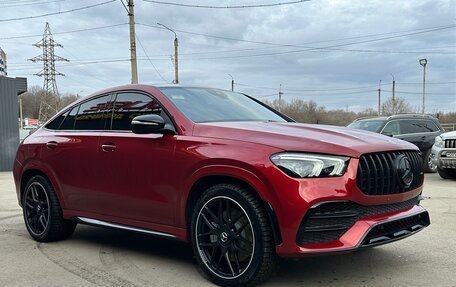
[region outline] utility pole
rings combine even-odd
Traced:
[[[382,115],[381,114],[381,87],[380,89],[381,85],[381,80],[379,81],[378,94],[378,116]]]
[[[425,112],[425,81],[426,71],[427,59],[420,59],[419,62],[423,67],[423,79],[422,96],[422,114],[426,113]]]
[[[55,70],[55,61],[64,61],[68,62],[68,60],[64,58],[54,55],[54,47],[64,47],[53,40],[50,28],[49,23],[46,23],[43,38],[33,46],[43,49],[43,54],[28,60],[35,62],[43,61],[43,69],[38,73],[34,75],[44,77],[44,82],[43,87],[44,93],[40,98],[40,104],[38,121],[45,121],[54,115],[58,110],[58,102],[54,101],[56,96],[59,100],[59,96],[55,76],[59,75],[63,76],[65,75]]]
[[[130,38],[130,42],[131,60],[130,58],[131,64],[131,77],[132,75],[131,82],[133,84],[138,84],[137,60],[136,51],[135,25],[134,14],[134,5],[133,0],[128,0],[128,14],[129,18]]]
[[[280,84],[278,96],[279,98],[278,108],[279,112],[281,112],[282,98],[283,92],[281,90],[282,84]]]
[[[231,77],[231,91],[234,91],[234,79],[232,75],[231,74],[227,74]]]
[[[393,79],[392,86],[392,111],[394,115],[396,113],[396,109],[395,92],[395,80],[393,75],[392,74]]]
[[[174,33],[175,38],[174,39],[174,69],[175,77],[174,82],[175,84],[179,84],[178,75],[178,40],[176,32],[170,28],[160,23],[156,23],[159,25],[163,27],[173,33]]]
[[[19,98],[20,115],[20,128],[23,129],[23,111],[22,98]]]

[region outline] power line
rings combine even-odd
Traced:
[[[66,34],[82,32],[89,31],[97,30],[115,27],[120,26],[126,25],[129,23],[119,23],[121,24],[116,24],[104,26],[95,27],[82,29],[73,30],[67,31],[57,32],[53,33],[53,35]],[[42,34],[35,34],[33,35],[11,36],[9,37],[0,37],[0,40],[16,39],[27,38],[32,38],[40,36],[41,38]]]
[[[417,29],[375,34],[371,34],[353,37],[349,37],[329,40],[308,42],[300,44],[289,44],[277,43],[262,41],[258,41],[228,37],[216,35],[212,35],[198,32],[187,31],[172,28],[177,32],[187,34],[207,37],[211,38],[251,43],[284,47],[307,48],[315,48],[305,46],[305,45],[322,43],[363,38],[396,34],[401,34],[403,35],[393,36],[394,37],[401,37],[415,34],[416,33],[424,33],[431,32],[439,30],[452,28],[456,27],[456,24],[451,24],[447,25],[437,26]],[[159,29],[165,29],[162,27],[157,25],[153,25],[141,23],[136,23],[137,25],[149,27]],[[388,37],[386,38],[379,38],[380,40],[387,39],[391,39]],[[256,48],[259,50],[260,48]]]
[[[239,58],[257,56],[264,56],[285,54],[319,50],[341,51],[358,52],[375,52],[408,53],[405,51],[383,51],[355,49],[341,49],[337,47],[381,41],[404,37],[413,35],[426,33],[455,28],[456,25],[447,25],[445,26],[439,26],[436,28],[431,28],[414,30],[418,32],[407,33],[399,35],[366,40],[332,45],[328,46],[318,47],[303,46],[306,44],[283,44],[260,41],[254,41],[250,40],[227,37],[211,35],[206,34],[175,29],[174,30],[180,33],[203,36],[206,37],[222,39],[234,41],[253,43],[285,47],[295,47],[306,48],[304,49],[257,54],[239,55],[215,57],[197,58],[195,59],[218,59]],[[137,25],[161,29],[164,29],[159,26],[140,23],[137,23]],[[453,52],[425,52],[430,53],[455,54]],[[407,51],[414,54],[424,52],[418,51]],[[259,50],[263,48],[251,49],[254,50]]]
[[[13,7],[26,6],[39,5],[52,3],[66,1],[64,0],[51,0],[53,1],[37,2],[36,1],[33,3],[19,3],[22,1],[15,2],[19,4],[17,4],[3,5],[5,4],[8,2],[0,2],[0,8],[6,8]],[[13,1],[12,3],[14,3]]]
[[[379,85],[372,85],[368,86],[364,86],[347,88],[343,88],[323,89],[290,89],[282,88],[283,91],[290,92],[311,92],[338,91],[345,91],[361,89],[365,89],[377,87]],[[239,86],[250,87],[258,89],[273,90],[277,90],[277,88],[272,87],[256,86],[240,83],[235,83],[235,85]],[[386,82],[385,84],[381,84],[384,85],[388,85]]]
[[[305,2],[309,2],[311,0],[301,0],[284,2],[280,2],[267,4],[245,5],[220,6],[206,5],[201,5],[187,4],[172,2],[163,1],[147,0],[143,0],[143,1],[157,4],[183,7],[192,8],[196,8],[217,9],[233,9],[254,8],[261,8],[279,6],[295,4],[297,4]]]
[[[0,19],[0,22],[14,21],[21,20],[32,19],[44,17],[48,16],[57,15],[83,10],[100,6],[108,4],[117,1],[115,0],[111,0],[104,2],[86,6],[81,7],[68,10],[55,12],[43,14],[41,15],[30,16],[14,18],[4,19]]]
[[[164,79],[164,78],[153,63],[149,57],[137,34],[136,35],[136,39],[137,39],[139,44],[143,51],[147,59],[154,69],[155,71],[158,75],[165,83],[170,83]]]

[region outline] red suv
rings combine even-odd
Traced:
[[[226,286],[251,285],[260,283],[273,273],[277,257],[295,257],[346,252],[399,240],[419,231],[430,224],[428,212],[420,206],[423,178],[419,149],[410,143],[370,132],[332,126],[300,124],[249,96],[218,89],[176,86],[156,87],[144,85],[129,85],[106,90],[80,100],[65,108],[41,128],[23,141],[18,150],[14,166],[14,175],[19,203],[22,207],[26,228],[35,240],[45,242],[64,239],[72,234],[77,223],[123,229],[191,242],[199,265],[208,278],[217,284]]]

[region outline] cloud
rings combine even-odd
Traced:
[[[285,47],[205,37],[178,32],[180,59],[180,82],[184,84],[229,88],[231,79],[227,74],[234,75],[235,82],[249,86],[236,85],[237,90],[259,96],[277,93],[280,83],[284,91],[284,98],[289,100],[295,98],[311,99],[328,108],[376,108],[377,85],[380,79],[385,84],[382,88],[385,99],[391,94],[391,83],[393,75],[397,83],[398,95],[405,98],[413,106],[421,107],[421,93],[422,69],[417,60],[427,57],[427,106],[429,112],[441,108],[456,111],[456,28],[449,29],[372,42],[334,47],[341,50],[315,50],[264,56],[253,56],[257,54],[279,53],[301,49],[296,47]],[[399,35],[396,31],[415,31],[422,28],[456,24],[456,1],[446,0],[401,1],[387,0],[326,0],[305,2],[301,4],[270,8],[248,9],[193,9],[154,4],[136,0],[136,23],[152,25],[160,22],[174,29],[253,41],[287,44],[301,44],[306,47],[319,47],[332,46]],[[71,60],[70,65],[57,63],[58,70],[64,72],[68,78],[57,77],[59,91],[88,94],[109,86],[124,84],[130,82],[130,65],[129,61],[79,65],[81,60],[114,59],[129,59],[129,38],[128,25],[107,29],[56,35],[54,39],[65,46],[55,53]],[[128,22],[125,9],[118,1],[104,6],[78,12],[24,21],[0,22],[0,37],[20,35],[42,34],[46,20],[50,23],[53,33]],[[171,61],[173,34],[165,30],[137,25],[136,31],[148,55],[163,78],[170,82],[173,78],[173,66]],[[40,50],[32,46],[40,37],[0,41],[0,45],[8,55],[10,76],[28,76],[30,85],[42,85],[42,79],[31,75],[40,70],[40,65],[25,60],[39,54]],[[61,11],[95,3],[88,0],[70,1],[3,9],[2,18],[36,15],[52,11]],[[137,48],[140,82],[160,84],[164,82],[147,59],[138,43]],[[310,90],[324,90],[320,92],[288,92],[285,90]],[[344,51],[349,50],[372,50],[385,52],[366,52]],[[369,89],[336,90],[367,86]],[[236,58],[223,57],[252,55]],[[445,52],[454,54],[438,54],[434,52]],[[276,90],[255,87],[278,88]],[[238,3],[233,0],[225,3]],[[388,53],[393,51],[405,53]]]

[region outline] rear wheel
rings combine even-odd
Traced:
[[[36,241],[45,242],[60,240],[67,238],[73,233],[76,226],[76,223],[72,221],[66,220],[63,217],[61,208],[52,186],[44,177],[38,175],[31,178],[27,183],[24,191],[22,200],[23,206],[23,214],[26,227],[29,233]]]
[[[456,179],[456,169],[440,169],[439,167],[438,171],[439,175],[444,179]]]
[[[219,184],[208,189],[198,201],[194,210],[191,229],[193,249],[200,267],[204,274],[214,283],[224,286],[237,286],[254,285],[265,281],[273,272],[275,264],[274,244],[270,224],[262,203],[255,194],[239,186],[230,184]]]
[[[437,166],[434,162],[432,156],[432,149],[428,149],[423,160],[423,171],[427,173],[436,173],[437,171]]]

